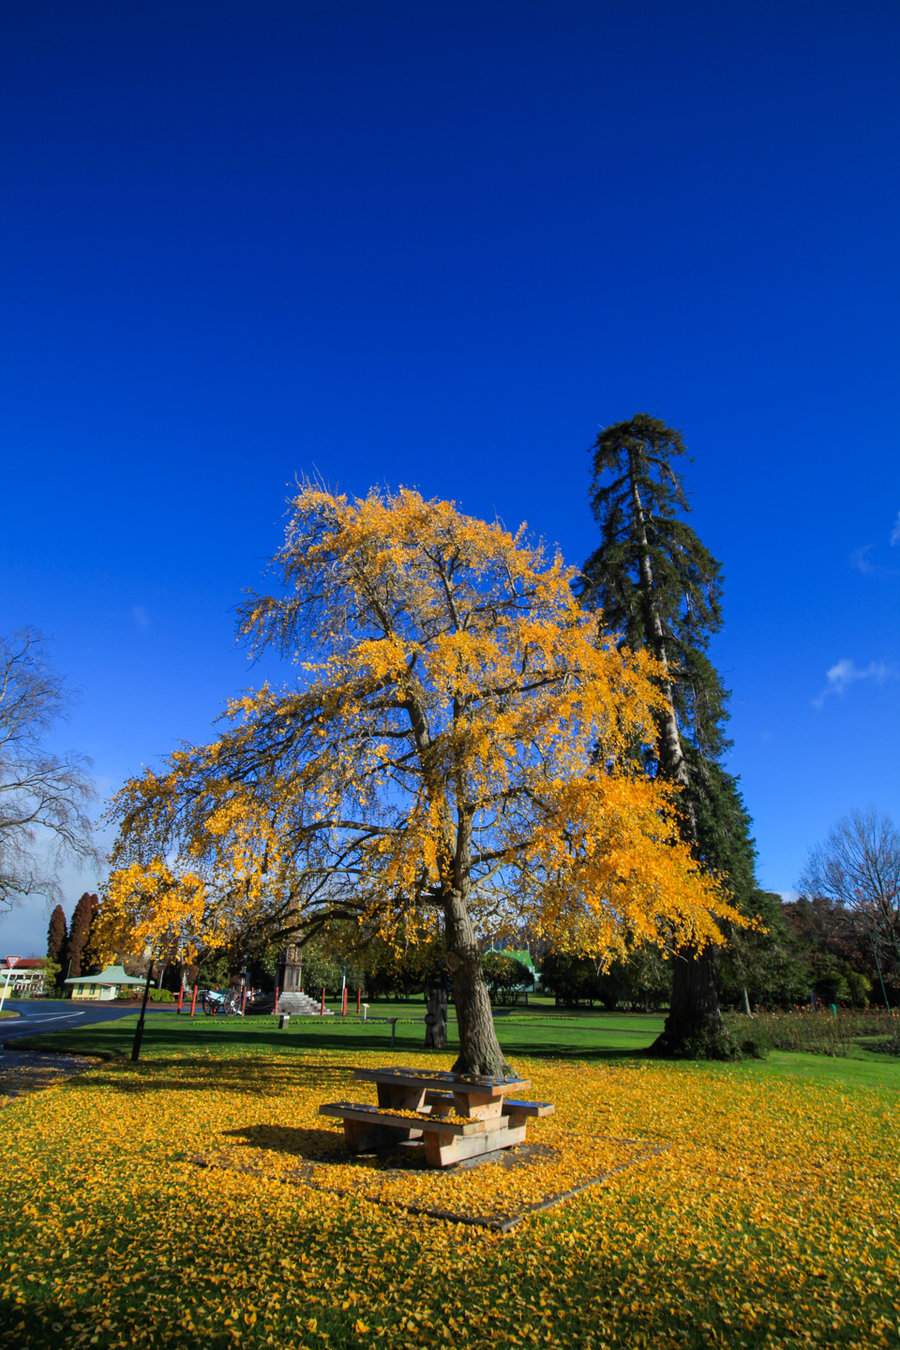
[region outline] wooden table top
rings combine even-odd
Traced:
[[[517,1077],[502,1078],[483,1076],[458,1075],[450,1072],[402,1067],[371,1069],[362,1068],[354,1070],[354,1078],[362,1080],[408,1088],[429,1088],[491,1098],[499,1098],[509,1093],[530,1088],[530,1080]]]

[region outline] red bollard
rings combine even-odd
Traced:
[[[182,1007],[184,988],[182,983],[179,988],[177,1007],[176,1012],[180,1015]]]
[[[190,1017],[194,1016],[195,1012],[197,997],[197,986],[195,982],[193,990],[191,1006]]]
[[[241,1012],[242,1017],[244,1014],[245,1009],[247,994],[247,990],[245,985],[242,995]]]
[[[342,992],[342,1016],[346,1016],[347,1010],[347,989],[344,985]]]
[[[276,984],[275,989],[275,1000],[273,1010],[273,1016],[277,1014],[278,1007],[279,993],[279,988]]]
[[[326,991],[325,986],[322,987],[321,1004],[320,1015],[324,1016],[325,1012],[325,995]]]
[[[357,1014],[359,1014],[361,1010],[361,989],[358,989],[357,996]]]

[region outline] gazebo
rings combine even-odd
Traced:
[[[98,975],[72,977],[64,981],[65,985],[72,986],[72,998],[110,1001],[115,999],[121,987],[133,985],[143,985],[144,978],[128,976],[120,965],[108,967]]]

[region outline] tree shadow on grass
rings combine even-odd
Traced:
[[[160,1028],[148,1022],[142,1038],[141,1062],[157,1053],[168,1055],[172,1052],[246,1049],[250,1053],[297,1055],[319,1050],[376,1051],[431,1054],[422,1044],[424,1033],[420,1025],[414,1024],[408,1031],[399,1025],[392,1045],[390,1025],[372,1022],[370,1030],[351,1028],[337,1032],[327,1032],[316,1027],[258,1029],[252,1024],[247,1028],[237,1019],[208,1019],[193,1025]],[[97,1028],[16,1038],[15,1048],[50,1053],[94,1054],[110,1058],[130,1058],[135,1035],[135,1026],[106,1023]]]
[[[143,1095],[187,1093],[207,1090],[245,1092],[250,1081],[255,1090],[288,1090],[300,1086],[329,1092],[338,1086],[346,1087],[349,1067],[346,1063],[304,1063],[297,1061],[284,1062],[234,1059],[205,1061],[194,1057],[169,1057],[163,1060],[142,1060],[138,1066],[118,1064],[101,1066],[79,1082],[79,1087],[102,1088],[130,1095]],[[68,1082],[62,1085],[62,1090],[71,1090],[75,1084]]]
[[[166,1085],[174,1092],[209,1086],[238,1088],[245,1084],[249,1071],[262,1086],[288,1087],[312,1072],[325,1089],[353,1068],[353,1055],[377,1053],[385,1065],[393,1062],[394,1056],[415,1056],[424,1066],[436,1061],[443,1070],[458,1048],[452,1040],[444,1052],[423,1047],[420,1025],[412,1023],[407,1034],[399,1024],[395,1044],[391,1044],[389,1025],[329,1030],[317,1025],[283,1029],[261,1029],[208,1021],[195,1026],[156,1027],[149,1023],[145,1032],[137,1074],[130,1074],[126,1083],[116,1071],[91,1073],[91,1081],[134,1092],[149,1092]],[[501,1027],[501,1047],[514,1068],[518,1060],[556,1060],[587,1065],[645,1060],[650,1045],[634,1045],[633,1039],[646,1037],[647,1032],[622,1033],[631,1043],[623,1045],[593,1045],[560,1036],[541,1041],[529,1027],[522,1036],[504,1035]],[[85,1031],[18,1040],[15,1049],[57,1054],[88,1055],[120,1065],[129,1064],[135,1029],[112,1023],[95,1032]],[[340,1056],[326,1066],[318,1059],[322,1054]]]
[[[533,1060],[544,1059],[593,1062],[597,1061],[612,1062],[641,1060],[648,1056],[649,1047],[589,1047],[560,1044],[538,1045],[515,1044],[504,1041],[501,1046],[507,1058],[525,1058]]]
[[[256,1149],[280,1153],[318,1164],[331,1163],[364,1165],[371,1168],[388,1156],[394,1157],[394,1150],[386,1150],[370,1156],[350,1153],[345,1147],[343,1133],[340,1129],[285,1126],[272,1123],[246,1126],[222,1131],[222,1137],[235,1140],[247,1149]]]

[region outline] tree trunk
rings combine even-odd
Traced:
[[[730,1058],[730,1041],[721,1017],[715,983],[712,950],[708,947],[699,953],[695,947],[686,947],[677,952],[673,965],[673,988],[669,1014],[662,1033],[650,1048],[650,1054],[662,1057],[714,1058]]]
[[[447,1019],[449,986],[442,971],[436,971],[429,976],[426,985],[425,1047],[443,1050],[447,1048]]]
[[[632,498],[633,521],[639,549],[638,565],[644,608],[644,624],[651,652],[663,669],[662,693],[665,699],[665,707],[657,714],[660,737],[659,752],[660,768],[666,778],[685,789],[689,782],[674,705],[664,629],[654,597],[654,581],[644,514],[633,456],[629,454],[629,476]],[[692,832],[696,833],[692,812],[690,822]]]
[[[514,1074],[503,1055],[496,1037],[488,991],[484,978],[479,949],[464,897],[455,891],[444,897],[444,911],[448,954],[447,963],[451,976],[459,1030],[460,1052],[452,1070],[457,1073],[504,1078]]]
[[[484,977],[479,948],[467,905],[470,882],[472,812],[466,807],[464,786],[461,776],[457,782],[457,818],[453,821],[444,790],[443,771],[435,756],[426,717],[416,697],[407,688],[405,701],[430,800],[438,809],[444,832],[445,852],[441,860],[441,891],[438,897],[444,912],[447,958],[457,1015],[460,1051],[452,1071],[463,1074],[503,1078],[514,1075],[503,1055],[495,1034],[490,1000]]]
[[[134,1036],[131,1057],[132,1063],[138,1063],[144,1030],[146,1011],[152,979],[154,965],[152,959],[148,963],[145,985],[140,1013]]]

